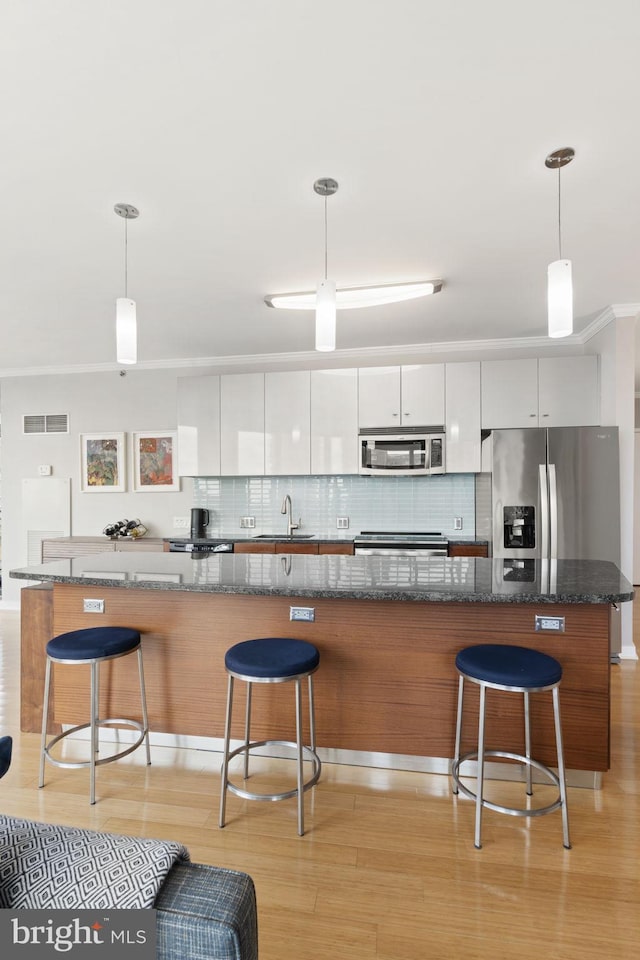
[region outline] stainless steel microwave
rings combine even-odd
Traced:
[[[359,434],[359,471],[360,475],[397,476],[445,474],[445,433],[389,432],[366,430]]]

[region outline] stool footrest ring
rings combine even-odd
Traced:
[[[121,718],[100,720],[96,723],[97,728],[105,728],[115,724],[137,730],[140,735],[133,744],[113,755],[95,760],[95,766],[103,765],[122,758],[136,750],[144,741],[147,731],[143,724],[136,720]],[[70,735],[82,730],[90,729],[90,722],[74,726],[53,737],[44,748],[44,755],[51,764],[63,768],[86,768],[91,766],[91,760],[81,761],[63,761],[51,756],[50,750],[58,743]]]
[[[503,806],[482,798],[482,806],[495,811],[515,816],[525,816],[529,817],[538,816],[553,812],[562,806],[562,800],[559,792],[555,801],[542,807],[532,808],[518,808]],[[505,751],[491,750],[484,750],[484,757],[496,757],[510,759],[536,769],[548,777],[552,784],[560,790],[560,780],[552,769],[538,761],[520,754]],[[460,766],[466,761],[477,759],[478,755],[477,751],[472,751],[453,761],[451,769],[451,775],[456,788],[455,792],[459,791],[472,800],[477,801],[477,795],[461,782]]]
[[[227,787],[232,793],[241,798],[252,800],[277,801],[295,797],[298,793],[297,787],[281,793],[255,793],[239,787],[228,778]],[[244,744],[229,753],[228,758],[229,763],[234,757],[245,754],[247,750],[251,751],[266,746],[282,746],[291,748],[297,751],[297,743],[289,741],[268,740],[250,742],[248,746]],[[321,762],[315,751],[311,748],[303,745],[302,749],[304,755],[303,759],[313,764],[313,774],[303,785],[303,792],[305,792],[316,784],[320,776],[321,770]],[[297,762],[297,757],[286,758]]]

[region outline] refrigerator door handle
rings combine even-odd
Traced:
[[[539,471],[540,524],[539,523],[540,536],[540,555],[542,559],[549,558],[549,500],[546,464],[539,464]]]
[[[550,541],[550,559],[557,559],[558,555],[558,508],[557,489],[556,468],[555,464],[551,463],[548,466],[549,488],[549,519]]]

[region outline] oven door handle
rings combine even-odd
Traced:
[[[418,557],[422,558],[429,557],[447,557],[448,553],[447,548],[410,548],[404,549],[400,548],[366,547],[360,547],[356,545],[354,549],[355,555],[361,556]]]

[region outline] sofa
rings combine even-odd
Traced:
[[[247,874],[229,869],[190,862],[187,850],[178,844],[40,823],[0,815],[0,907],[7,909],[45,909],[150,906],[156,910],[157,960],[258,960],[256,899],[253,881]],[[146,855],[152,858],[140,868],[139,861]]]

